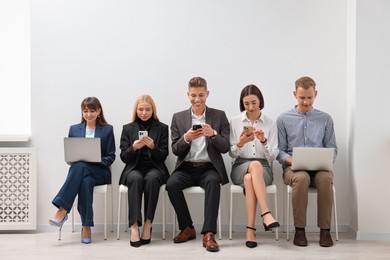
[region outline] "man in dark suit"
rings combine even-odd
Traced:
[[[221,186],[229,182],[222,155],[222,153],[227,153],[230,147],[229,142],[229,135],[230,131],[228,119],[223,111],[207,107],[206,100],[209,94],[206,80],[200,77],[194,77],[189,81],[187,94],[191,104],[191,108],[174,114],[172,120],[171,126],[172,152],[178,157],[174,171],[167,181],[166,188],[171,202],[176,212],[181,232],[174,239],[174,243],[181,243],[196,238],[196,234],[186,201],[183,193],[183,189],[193,186],[201,186],[205,191],[205,217],[201,234],[203,234],[203,246],[209,251],[214,252],[219,251],[219,246],[215,240]]]

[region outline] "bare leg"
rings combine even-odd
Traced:
[[[151,233],[152,223],[150,219],[147,219],[144,223],[144,225],[141,238],[145,240],[150,239],[151,235]]]
[[[137,222],[133,224],[130,228],[130,241],[132,242],[136,242],[140,240],[140,236],[138,227],[138,223]]]
[[[89,226],[83,226],[82,229],[82,238],[91,238],[91,227]]]
[[[253,189],[260,207],[261,213],[262,214],[263,214],[269,211],[266,200],[266,188],[263,175],[263,168],[260,162],[258,161],[252,161],[248,168],[248,173],[246,174],[251,176],[252,184]],[[263,218],[263,222],[267,225],[271,224],[271,223],[275,222],[275,220],[271,214],[266,214]]]
[[[250,174],[246,174],[244,177],[245,196],[246,200],[247,216],[247,226],[250,227],[255,228],[255,218],[257,203],[256,195],[255,194],[252,183],[252,178]],[[256,241],[254,230],[246,228],[246,235],[247,241]]]
[[[60,207],[55,214],[53,219],[58,222],[61,222],[65,217],[67,213],[67,212],[64,208]]]

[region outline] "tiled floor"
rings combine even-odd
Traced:
[[[341,232],[339,241],[331,248],[323,248],[318,245],[318,233],[307,233],[309,243],[308,247],[298,247],[293,245],[291,241],[285,241],[285,233],[280,233],[280,240],[276,241],[273,233],[257,233],[259,247],[251,249],[245,247],[245,233],[235,233],[232,241],[225,237],[218,241],[221,248],[220,252],[214,253],[207,252],[201,245],[201,235],[198,234],[197,239],[181,244],[174,244],[171,239],[173,234],[167,232],[167,240],[162,240],[161,233],[154,234],[151,244],[137,248],[129,247],[129,233],[121,232],[121,240],[117,240],[115,233],[108,232],[108,239],[104,241],[102,232],[93,233],[93,243],[88,245],[80,244],[80,232],[74,233],[63,231],[62,240],[58,241],[56,232],[41,232],[26,234],[18,233],[8,234],[4,232],[0,233],[0,259],[119,259],[211,259],[215,258],[232,259],[350,259],[390,259],[390,242],[372,241],[357,241]]]

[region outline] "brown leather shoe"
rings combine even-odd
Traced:
[[[214,234],[211,232],[207,232],[209,233],[204,234],[203,239],[203,247],[205,247],[207,251],[211,252],[215,252],[219,251],[219,246],[215,239]]]
[[[333,242],[331,236],[330,231],[326,229],[321,229],[320,232],[320,236],[319,245],[323,247],[329,247],[333,246]]]
[[[196,237],[196,233],[195,229],[188,226],[187,226],[173,239],[174,243],[180,243],[187,242],[189,240],[195,239]]]
[[[293,244],[297,246],[307,246],[307,241],[304,229],[296,229],[295,233],[294,238]]]

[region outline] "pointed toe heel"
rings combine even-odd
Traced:
[[[257,247],[257,242],[255,241],[248,241],[250,240],[246,241],[246,243],[245,243],[248,248],[253,248]],[[247,229],[250,229],[254,231],[255,232],[256,230],[257,229],[252,227],[246,226]],[[256,233],[255,236],[256,238]]]
[[[263,222],[263,224],[265,231],[270,231],[273,229],[271,228],[276,228],[280,227],[280,224],[276,221],[274,222],[273,222],[267,225]],[[270,213],[272,212],[269,211],[265,212],[265,213],[260,216],[263,217],[268,214],[272,214]]]
[[[62,221],[59,222],[53,219],[51,219],[49,220],[49,224],[56,227],[62,228],[62,227],[65,221],[66,222],[68,218],[68,215],[66,214]]]

